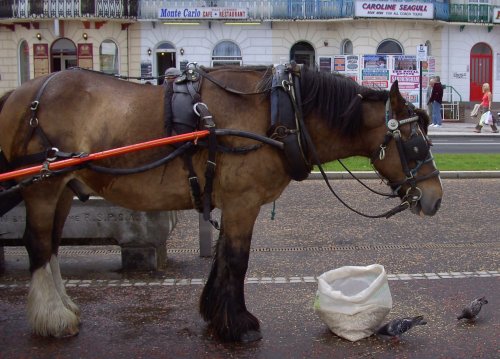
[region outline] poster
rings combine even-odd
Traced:
[[[85,43],[81,43],[77,45],[78,49],[77,55],[78,57],[78,66],[82,68],[89,69],[93,69],[93,48],[92,44]]]
[[[34,78],[45,75],[49,73],[49,63],[48,48],[48,44],[39,43],[33,45],[34,63]]]
[[[336,72],[345,72],[346,70],[346,58],[343,56],[336,56],[334,59],[334,69],[332,69]]]
[[[332,68],[332,58],[330,57],[319,57],[319,66],[320,72],[331,72]]]

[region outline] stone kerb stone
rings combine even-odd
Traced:
[[[94,197],[83,203],[75,199],[65,225],[62,237],[62,245],[72,245],[118,244],[121,248],[123,268],[129,270],[155,270],[163,267],[166,259],[166,241],[170,233],[177,223],[177,211],[164,211],[142,212],[129,210],[112,204],[100,198]],[[21,204],[0,218],[0,239],[11,244],[15,241],[16,245],[22,245],[20,240],[23,235],[25,223],[25,206]]]

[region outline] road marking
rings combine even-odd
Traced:
[[[489,146],[499,146],[500,144],[500,143],[494,142],[487,143],[483,142],[466,143],[456,142],[437,142],[433,141],[433,144],[434,146],[439,145],[451,145],[470,146],[476,146],[480,145]]]
[[[160,280],[156,279],[146,280],[142,279],[132,280],[128,279],[116,280],[105,280],[101,279],[93,280],[75,280],[75,279],[63,281],[66,288],[72,288],[77,287],[84,288],[107,287],[136,287],[159,286],[191,286],[204,285],[207,280],[200,278],[168,278]],[[417,273],[405,273],[387,274],[387,280],[392,281],[434,280],[447,279],[480,278],[491,278],[500,277],[500,272],[496,270],[489,271],[443,272],[431,273],[433,272]],[[278,284],[317,283],[317,276],[281,276],[279,277],[248,277],[244,282],[249,285],[256,284]],[[29,287],[29,282],[13,282],[7,283],[0,283],[0,288],[5,289],[14,288]]]

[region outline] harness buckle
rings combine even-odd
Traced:
[[[36,111],[38,108],[40,102],[37,100],[36,100],[32,102],[31,105],[30,109],[33,111]]]
[[[34,128],[38,126],[39,122],[38,118],[36,117],[31,117],[29,121],[29,125]]]
[[[276,127],[273,133],[270,137],[273,139],[282,139],[286,137],[289,133],[289,129],[282,125]]]
[[[199,110],[198,112],[198,105],[204,106],[207,111],[208,111],[208,107],[205,103],[201,102],[198,102],[193,105],[193,110],[196,115],[200,117],[201,117],[201,114]]]
[[[57,158],[57,154],[59,151],[59,149],[55,147],[50,148],[52,149],[47,150],[47,156],[46,161],[49,162],[54,162]]]
[[[381,160],[383,160],[385,158],[386,154],[385,149],[386,151],[386,146],[382,144],[380,145],[379,158]]]
[[[281,86],[282,84],[283,89],[288,92],[291,90],[292,85],[289,81],[285,80],[283,80]]]

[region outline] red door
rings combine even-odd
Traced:
[[[492,85],[492,50],[486,43],[478,43],[471,49],[470,64],[470,101],[481,101],[482,97],[482,83],[490,83],[490,89],[493,90]]]

